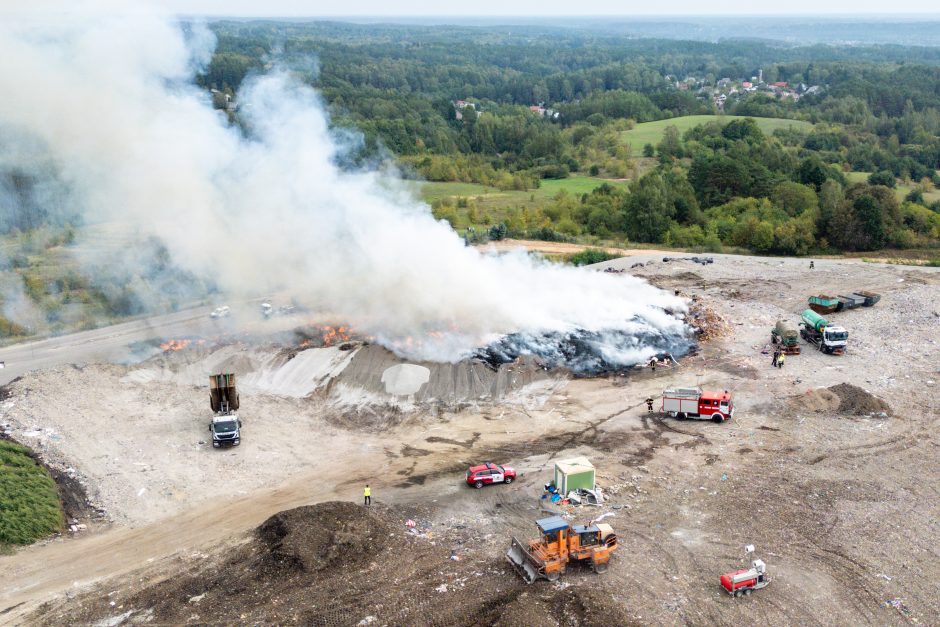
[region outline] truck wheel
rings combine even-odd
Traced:
[[[751,589],[747,589],[742,593],[746,596],[750,596],[750,595],[752,591]]]
[[[724,419],[722,415],[718,413],[714,414],[713,413],[712,420],[716,423],[722,423]]]
[[[593,565],[594,571],[599,574],[607,571],[609,564],[605,562],[606,563],[597,563]]]
[[[546,579],[551,582],[557,581],[560,577],[561,576],[561,572],[559,571],[555,571],[551,573],[546,573]]]
[[[474,483],[474,487],[477,489],[481,489],[483,486],[484,485],[482,481],[477,481]]]
[[[676,413],[676,419],[681,420],[685,420],[687,416],[686,415],[684,412],[680,412]]]
[[[503,480],[505,484],[509,484],[513,482],[513,478],[511,477],[507,477]]]

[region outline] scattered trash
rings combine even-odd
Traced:
[[[893,578],[885,574],[880,573],[877,575],[883,578],[883,579],[887,581],[891,581],[892,579]]]
[[[440,593],[446,593],[448,589],[447,584],[445,583],[437,587],[435,590]]]
[[[603,514],[602,514],[593,521],[595,523],[600,521],[606,518],[611,516],[615,516],[615,512],[607,512]]]
[[[880,608],[886,608],[890,607],[896,610],[905,615],[909,615],[910,611],[906,606],[901,599],[897,598],[888,600],[881,604]]]
[[[367,616],[358,623],[357,626],[364,626],[369,625],[373,623],[378,620],[374,615]]]
[[[723,482],[728,480],[728,478],[727,474],[722,474],[720,480],[721,481]]]
[[[188,602],[191,603],[197,603],[203,599],[206,595],[206,593],[202,593],[204,594],[197,595],[189,598]]]
[[[406,527],[412,528],[416,527],[416,523],[414,520],[410,519],[405,522]]]

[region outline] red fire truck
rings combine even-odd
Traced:
[[[679,418],[710,419],[718,423],[728,420],[733,416],[734,408],[731,394],[726,390],[721,392],[713,391],[705,391],[697,388],[679,388],[663,390],[662,399],[662,411],[670,416]]]

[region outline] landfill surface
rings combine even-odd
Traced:
[[[628,624],[939,624],[940,616],[938,557],[940,322],[937,270],[836,259],[791,259],[714,255],[710,265],[645,254],[602,263],[594,269],[626,270],[689,299],[700,346],[689,356],[593,377],[577,377],[526,358],[497,366],[472,360],[456,364],[409,363],[374,345],[354,341],[307,354],[297,347],[250,344],[192,345],[128,364],[98,363],[42,368],[8,384],[0,398],[0,431],[34,448],[44,461],[85,492],[87,514],[59,536],[0,557],[0,624],[598,625]],[[504,558],[511,537],[536,538],[535,519],[557,514],[577,525],[599,520],[611,525],[621,542],[605,574],[575,565],[557,582],[524,583]],[[773,368],[770,332],[780,318],[796,323],[809,295],[863,289],[883,295],[876,305],[828,315],[850,333],[847,354],[833,357],[806,345],[781,368]],[[207,443],[208,404],[204,373],[226,363],[239,372],[243,442],[238,448],[214,450]],[[736,414],[724,424],[666,417],[656,411],[663,388],[696,386],[732,392]],[[556,459],[589,457],[605,503],[576,505],[543,497]],[[746,567],[754,556],[766,562],[772,585],[743,599],[728,596],[717,583],[721,574]],[[463,481],[467,466],[488,461],[514,466],[520,476],[511,484],[472,489]],[[361,504],[366,483],[372,488],[373,505]],[[645,398],[658,401],[649,414]]]

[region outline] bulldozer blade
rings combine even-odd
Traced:
[[[507,554],[507,559],[527,583],[531,584],[540,576],[540,566],[538,562],[514,536]]]

